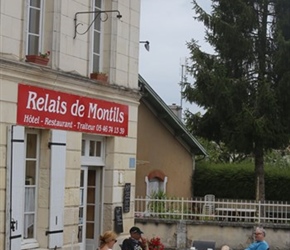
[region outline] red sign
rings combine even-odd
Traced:
[[[122,136],[127,136],[128,132],[128,106],[116,103],[69,94],[32,86],[22,84],[18,84],[18,91],[17,124],[36,127],[51,128],[65,130],[79,131],[100,134]]]

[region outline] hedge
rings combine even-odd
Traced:
[[[194,196],[203,196],[207,194],[214,194],[217,198],[240,199],[255,199],[255,182],[254,163],[245,163],[219,164],[215,164],[207,162],[197,162],[195,172],[191,179],[192,181],[192,190]],[[265,196],[266,200],[290,201],[290,192],[287,191],[290,189],[290,168],[283,168],[275,166],[265,165]]]

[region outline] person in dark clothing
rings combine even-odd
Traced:
[[[140,228],[134,226],[134,227],[131,228],[129,232],[130,233],[130,237],[129,238],[124,240],[122,244],[122,250],[146,250],[146,239],[140,235],[144,233],[140,230]]]

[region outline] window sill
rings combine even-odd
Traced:
[[[29,239],[31,240],[23,240],[21,244],[21,250],[32,249],[38,249],[39,247],[39,246],[38,242],[34,239]]]

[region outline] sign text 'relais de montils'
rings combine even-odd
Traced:
[[[88,106],[87,110],[84,104],[80,104],[80,100],[78,99],[70,106],[70,113],[72,116],[83,117],[87,114],[87,117],[99,120],[103,120],[112,122],[123,123],[124,121],[124,112],[120,112],[120,108],[116,107],[104,108],[98,108],[98,103],[89,103],[89,108]],[[38,96],[37,92],[29,91],[26,109],[30,109],[40,111],[65,115],[68,111],[68,103],[60,98],[62,97],[58,95],[56,99],[50,98],[49,94],[45,94],[45,97]]]
[[[68,130],[83,131],[113,135],[126,136],[128,131],[128,106],[122,104],[64,93],[32,86],[21,84],[19,84],[18,91],[18,98],[17,121],[18,124],[52,128],[56,128]]]

